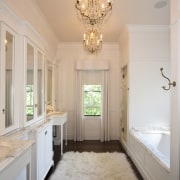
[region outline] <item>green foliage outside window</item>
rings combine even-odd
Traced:
[[[100,101],[102,101],[101,92],[101,85],[84,85],[84,87],[83,92],[84,90],[83,97],[83,104],[84,108],[83,110],[84,116],[100,116],[101,114],[101,106],[102,102]]]
[[[26,88],[26,115],[31,116],[33,116],[34,112],[34,98],[33,85],[27,85]]]

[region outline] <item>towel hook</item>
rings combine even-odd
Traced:
[[[163,74],[163,68],[160,68],[161,73],[164,78],[168,80],[168,83],[169,87],[167,88],[164,86],[161,87],[165,90],[170,90],[171,86],[175,87],[176,86],[176,82],[175,81],[171,82],[170,79]]]

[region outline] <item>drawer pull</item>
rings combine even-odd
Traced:
[[[47,135],[47,129],[45,132],[45,135]]]

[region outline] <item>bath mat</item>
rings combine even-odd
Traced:
[[[50,180],[137,180],[137,178],[132,169],[129,163],[126,158],[126,154],[116,152],[112,153],[105,153],[85,152],[68,152],[63,155],[62,159],[57,166],[53,174],[51,175]]]

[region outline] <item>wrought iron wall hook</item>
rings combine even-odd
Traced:
[[[168,80],[168,86],[170,87],[167,88],[164,86],[161,87],[165,90],[170,90],[171,86],[175,87],[176,86],[176,82],[175,81],[171,82],[170,79],[163,74],[163,68],[160,68],[161,73],[164,78]]]

